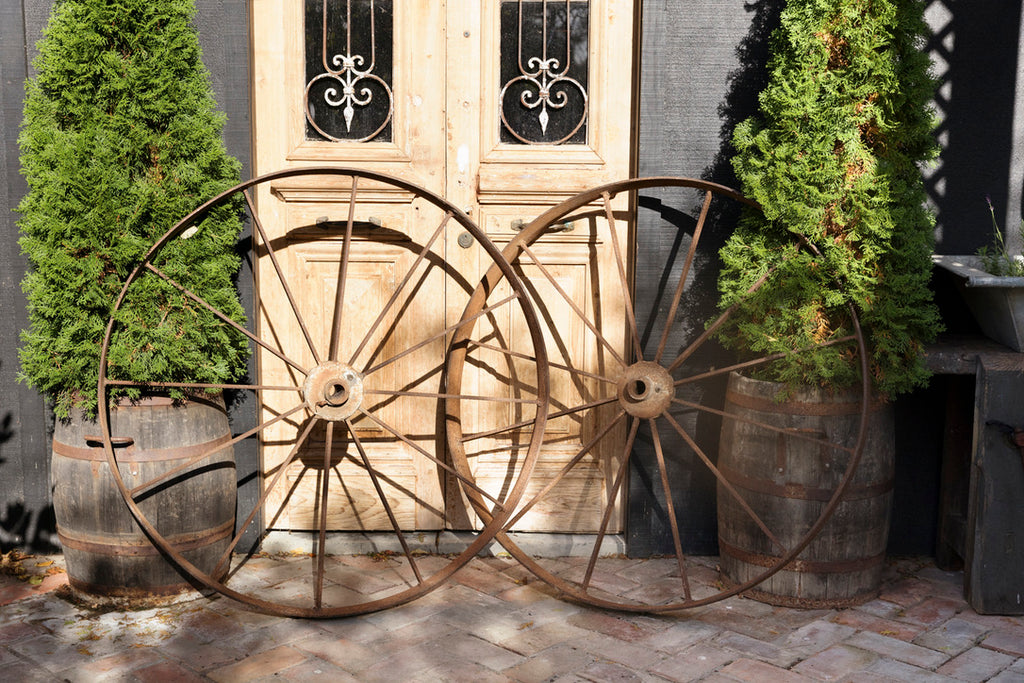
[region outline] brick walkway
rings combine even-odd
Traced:
[[[880,598],[858,608],[838,611],[776,608],[737,597],[677,615],[652,617],[612,613],[559,601],[545,584],[533,579],[522,584],[519,568],[509,559],[476,559],[438,590],[401,607],[365,616],[325,621],[292,620],[255,614],[224,598],[203,599],[148,611],[100,612],[82,609],[61,598],[64,575],[54,571],[60,557],[36,557],[21,561],[28,572],[45,578],[28,581],[0,575],[0,678],[6,681],[218,681],[309,680],[332,681],[753,681],[914,681],[1024,681],[1024,617],[977,616],[961,598],[962,574],[942,572],[925,560],[891,561]],[[264,571],[273,575],[273,562]]]

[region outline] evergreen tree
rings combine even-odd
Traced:
[[[225,117],[217,112],[192,21],[193,0],[62,0],[55,5],[35,63],[38,75],[28,82],[20,144],[22,169],[30,188],[19,207],[22,248],[32,267],[22,284],[29,301],[30,327],[22,334],[22,378],[48,396],[62,418],[76,405],[94,413],[100,345],[113,303],[129,273],[159,237],[201,203],[238,182],[240,164],[226,152],[220,135]],[[109,377],[139,381],[182,381],[222,383],[243,373],[248,351],[243,335],[228,332],[208,311],[190,302],[167,283],[147,274],[123,308],[109,358]],[[175,240],[160,253],[160,269],[238,322],[244,319],[233,280],[240,262],[234,248],[242,224],[237,205],[207,216],[193,237]]]
[[[938,154],[929,102],[935,87],[928,58],[922,50],[927,33],[921,0],[788,0],[772,38],[768,87],[760,94],[760,114],[741,123],[734,132],[734,166],[745,193],[760,203],[764,212],[748,212],[722,251],[723,269],[719,283],[724,307],[740,300],[757,278],[776,268],[766,285],[742,306],[737,322],[722,336],[724,343],[759,354],[801,349],[852,333],[849,305],[853,305],[864,329],[874,387],[889,396],[922,384],[928,375],[921,356],[923,344],[933,339],[940,325],[929,287],[934,220],[926,205],[920,164]],[[765,380],[838,386],[853,384],[860,375],[858,364],[851,362],[849,346],[836,345],[793,356],[789,362],[777,364]]]

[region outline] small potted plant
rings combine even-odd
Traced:
[[[1024,351],[1024,256],[1012,253],[999,226],[991,200],[986,196],[993,232],[992,244],[981,247],[975,255],[935,255],[933,259],[936,265],[954,275],[959,289],[970,311],[986,336],[1019,352]],[[1024,219],[1019,228],[1019,239],[1024,243]]]
[[[893,466],[892,417],[883,400],[926,383],[923,348],[936,334],[940,323],[929,286],[934,219],[926,207],[920,164],[937,155],[930,101],[934,85],[923,46],[926,33],[922,2],[897,0],[788,0],[772,38],[768,85],[759,97],[760,112],[737,126],[733,164],[745,194],[760,203],[761,211],[747,211],[721,252],[723,264],[719,282],[723,308],[737,305],[736,313],[719,337],[725,345],[759,357],[782,357],[745,375],[732,374],[727,396],[760,401],[759,421],[777,419],[780,431],[755,433],[737,419],[724,419],[720,459],[723,469],[761,468],[743,472],[734,484],[776,493],[751,495],[762,519],[782,519],[799,539],[825,503],[808,492],[835,488],[838,466],[848,454],[789,437],[800,431],[842,442],[852,416],[840,408],[854,400],[865,376],[855,346],[839,342],[856,334],[855,316],[863,330],[871,390],[871,423],[859,469],[851,487],[876,493],[846,502],[795,564],[762,584],[759,595],[773,602],[828,606],[868,600],[877,590],[886,541]],[[740,584],[763,557],[779,551],[721,487],[718,496],[720,541],[725,578]],[[727,399],[727,414],[743,411]],[[768,278],[751,295],[750,290],[761,277]],[[834,567],[855,565],[858,570],[843,572]]]
[[[215,395],[144,391],[139,385],[124,389],[115,405],[100,405],[96,397],[100,348],[115,299],[131,269],[161,235],[196,206],[237,182],[240,164],[226,152],[220,136],[224,116],[217,113],[193,26],[193,0],[148,1],[66,0],[55,5],[35,63],[37,75],[28,81],[20,143],[22,169],[30,189],[19,205],[22,248],[32,267],[22,283],[29,302],[29,327],[22,334],[21,378],[49,397],[57,417],[53,447],[54,507],[72,586],[84,593],[110,597],[177,592],[188,587],[142,536],[107,472],[95,419],[98,410],[109,410],[129,476],[149,476],[174,462],[176,448],[230,435],[222,399]],[[211,315],[189,304],[173,287],[155,278],[121,309],[109,356],[110,376],[139,383],[166,382],[224,383],[245,372],[248,349],[244,336],[226,337]],[[234,249],[241,227],[239,212],[212,214],[194,236],[176,241],[162,265],[168,274],[240,322],[245,318],[233,282],[240,260]],[[232,531],[235,486],[230,446],[175,480],[143,495],[147,507],[177,512],[180,529],[166,528],[168,535],[190,536],[206,555],[224,550],[224,529],[216,545],[196,541],[212,525]],[[224,491],[225,501],[212,509],[204,505],[215,487]]]

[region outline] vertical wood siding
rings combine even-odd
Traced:
[[[50,422],[42,400],[35,391],[16,381],[19,368],[16,350],[20,331],[27,322],[25,299],[19,285],[26,267],[17,242],[16,216],[12,211],[26,191],[26,185],[19,172],[17,138],[22,115],[23,85],[27,72],[27,60],[25,20],[35,15],[19,3],[0,4],[0,549],[16,545],[45,548],[51,547],[48,529],[52,529],[49,489],[48,431]]]

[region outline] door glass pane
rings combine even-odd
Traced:
[[[537,144],[586,143],[587,137],[589,42],[589,2],[577,0],[516,0],[502,2],[500,16],[501,43],[500,48],[500,71],[502,87],[499,110],[502,142],[518,144]]]
[[[305,94],[306,138],[312,140],[359,141],[390,142],[393,107],[392,78],[393,30],[392,0],[305,0],[305,38],[306,88]]]

